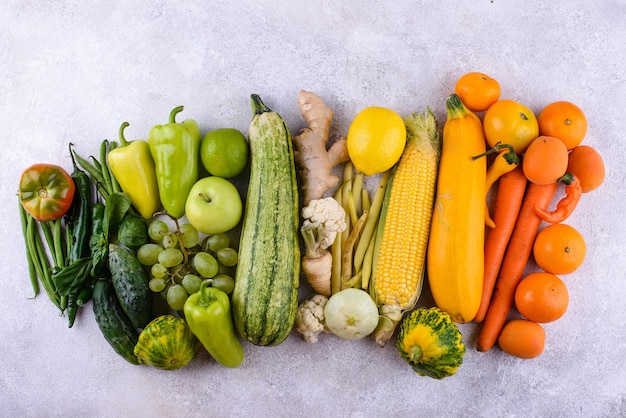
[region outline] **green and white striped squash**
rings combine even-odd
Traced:
[[[150,322],[141,332],[137,343],[134,348],[134,354],[138,357],[139,364],[143,364],[166,370],[174,370],[179,369],[187,365],[195,356],[200,346],[199,342],[184,319],[173,315],[161,315]]]

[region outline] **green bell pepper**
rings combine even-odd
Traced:
[[[150,152],[154,161],[161,203],[168,214],[176,218],[181,218],[184,214],[186,200],[192,186],[198,180],[199,172],[199,152],[201,140],[200,132],[196,120],[188,119],[180,123],[175,122],[176,115],[184,109],[182,105],[171,110],[168,124],[154,126],[150,131],[148,141]]]
[[[194,334],[213,358],[225,367],[236,368],[242,363],[244,356],[243,348],[235,330],[231,314],[230,301],[226,293],[214,287],[207,287],[208,282],[204,280],[199,291],[189,296],[184,305],[183,310],[188,325]]]

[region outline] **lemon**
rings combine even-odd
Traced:
[[[220,128],[206,134],[201,143],[200,148],[200,154],[201,160],[205,168],[211,175],[228,179],[236,176],[244,170],[248,162],[249,152],[249,145],[245,137],[239,130],[231,128]]]
[[[349,128],[347,138],[347,147],[350,158],[356,169],[367,176],[385,172],[398,162],[406,144],[406,128],[402,117],[393,110],[381,107],[368,107],[357,114]]]

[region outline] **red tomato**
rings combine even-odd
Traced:
[[[25,170],[22,174],[19,186],[19,195],[21,203],[25,210],[36,220],[42,222],[59,219],[68,211],[72,203],[75,190],[75,185],[73,180],[69,174],[61,167],[53,164],[35,164]]]

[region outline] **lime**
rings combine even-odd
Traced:
[[[211,175],[228,179],[234,177],[243,172],[248,162],[249,150],[249,146],[245,137],[239,130],[231,128],[220,128],[206,134],[201,143],[200,150],[200,154],[201,160],[205,168]]]
[[[347,138],[347,147],[350,158],[357,170],[368,176],[384,172],[398,162],[406,144],[406,129],[402,117],[393,110],[379,107],[368,107],[360,112],[354,119],[349,128]]]

